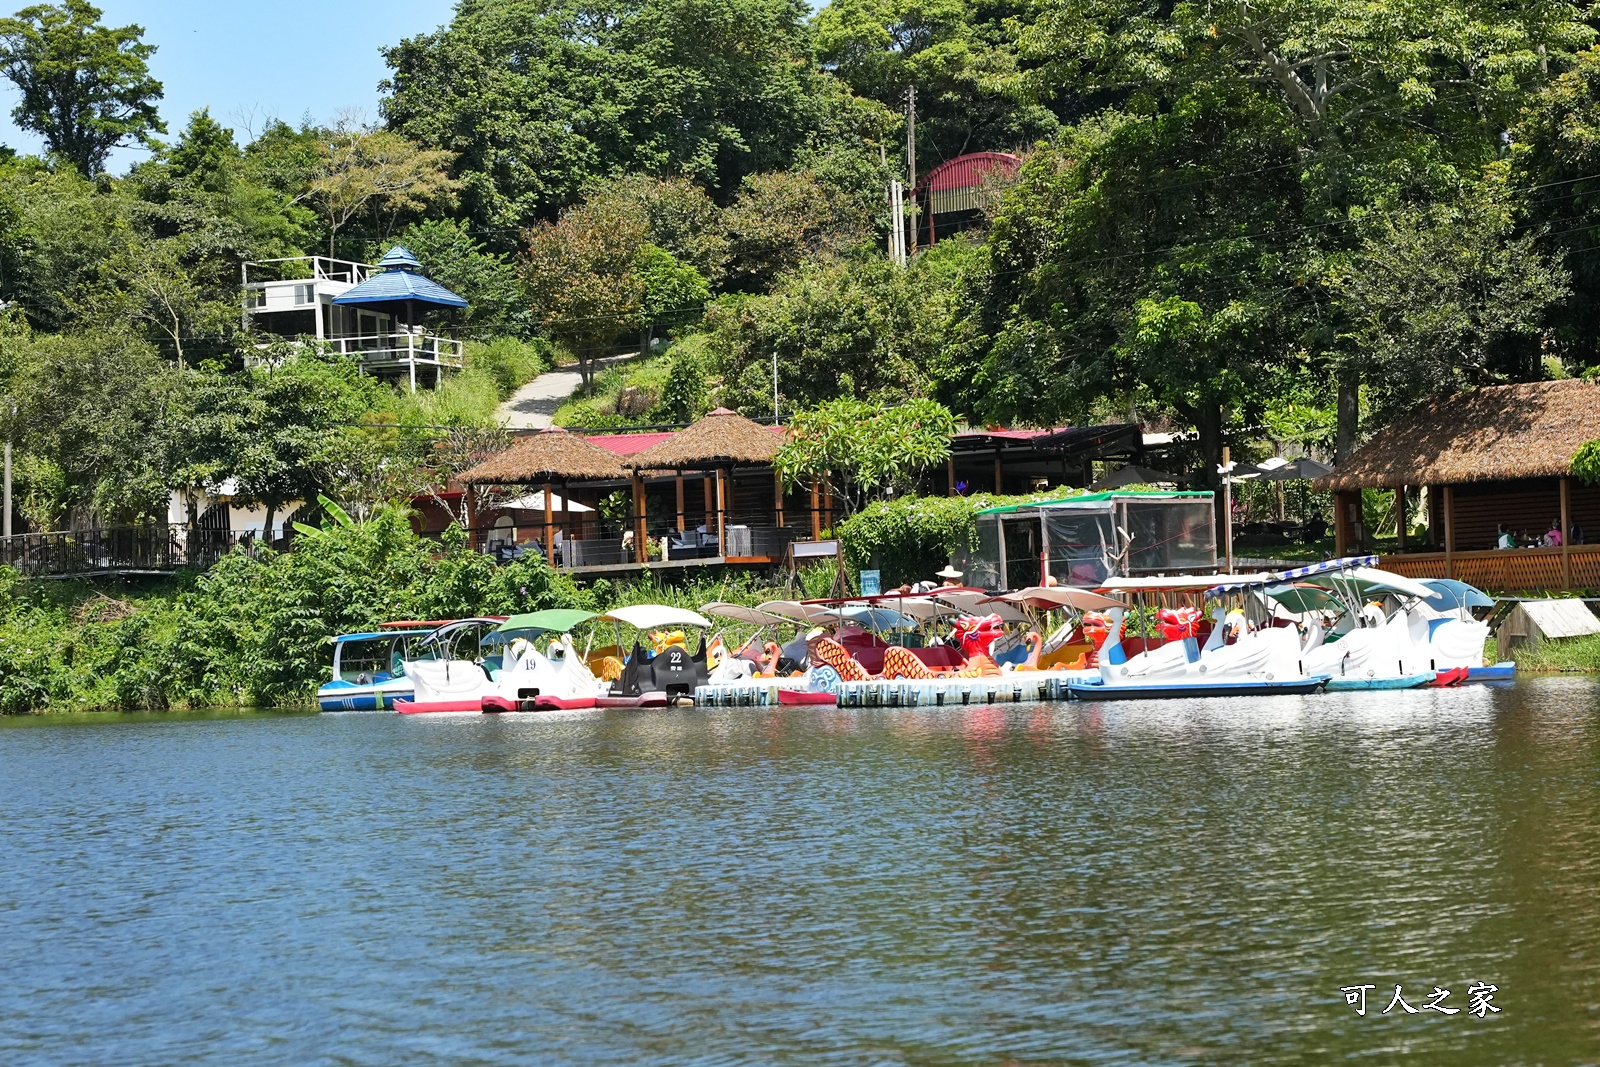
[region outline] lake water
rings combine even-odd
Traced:
[[[23,722],[0,731],[0,1064],[1324,1064],[1328,1063],[1573,1064],[1600,1060],[1600,684],[1550,677],[1499,688],[1254,700],[890,710],[756,709],[421,719],[374,715]],[[1469,1008],[1469,985],[1493,983],[1498,1014],[1383,1011],[1397,982],[1418,1010],[1436,985],[1451,991],[1443,1007]],[[1340,988],[1374,985],[1361,1018]]]

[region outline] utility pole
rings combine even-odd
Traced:
[[[10,538],[13,534],[12,501],[12,441],[17,410],[16,402],[11,404],[11,417],[7,424],[4,446],[3,500],[0,504],[3,509],[3,537]]]
[[[1225,565],[1225,573],[1233,574],[1233,534],[1231,509],[1231,492],[1234,470],[1236,465],[1231,459],[1231,447],[1224,446],[1222,452],[1222,463],[1218,468],[1218,473],[1223,476],[1224,494]]]
[[[908,88],[906,97],[907,117],[907,185],[913,197],[915,196],[917,171],[915,138],[916,134],[916,90],[914,84]],[[909,247],[911,252],[915,252],[917,245],[917,226],[913,219],[910,235]]]

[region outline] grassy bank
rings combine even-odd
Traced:
[[[1519,671],[1534,672],[1600,673],[1600,634],[1580,637],[1544,641],[1536,648],[1520,647],[1512,650],[1511,655]],[[1489,655],[1494,655],[1494,647],[1491,641]]]

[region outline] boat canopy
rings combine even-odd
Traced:
[[[1419,581],[1372,567],[1359,567],[1322,576],[1316,579],[1313,583],[1327,587],[1331,582],[1334,586],[1353,586],[1359,595],[1364,597],[1374,593],[1394,593],[1426,600],[1437,592]]]
[[[725,602],[711,602],[702,606],[702,611],[707,615],[758,626],[767,626],[786,623],[788,619],[756,608]]]
[[[992,602],[988,595],[982,591],[963,590],[938,594],[939,599],[966,615],[975,616],[994,614],[999,616],[1003,622],[1031,622],[1027,615],[1008,603],[1000,602]]]
[[[956,609],[949,605],[925,596],[920,596],[914,599],[908,598],[891,601],[895,609],[919,621],[927,621],[959,613]]]
[[[421,636],[431,633],[432,629],[396,629],[377,632],[358,633],[339,635],[330,639],[332,643],[339,644],[357,641],[383,639],[407,636]]]
[[[1469,608],[1494,607],[1495,600],[1477,588],[1466,583],[1451,579],[1421,579],[1421,583],[1434,591],[1434,595],[1424,601],[1430,607],[1441,612]]]
[[[1210,500],[1213,494],[1208,491],[1144,491],[1116,490],[1102,492],[1077,494],[1072,496],[993,507],[977,511],[978,516],[1011,514],[1045,508],[1055,508],[1067,506],[1103,503],[1122,498],[1167,499],[1183,499],[1188,498]]]
[[[677,626],[712,627],[712,622],[693,610],[670,606],[645,604],[616,608],[601,617],[640,629],[658,629]]]
[[[1205,591],[1208,595],[1214,590],[1218,593],[1282,580],[1280,576],[1269,571],[1241,575],[1207,575],[1147,577],[1114,577],[1106,579],[1100,586],[1100,590],[1123,591]]]
[[[1101,610],[1126,606],[1122,602],[1087,589],[1064,586],[1035,586],[995,596],[979,603],[1002,602],[1044,611],[1065,608],[1082,611]]]
[[[819,612],[826,609],[810,606],[797,601],[774,600],[757,605],[758,610],[787,619],[803,623],[810,623]]]
[[[497,632],[502,633],[528,630],[557,633],[565,633],[582,624],[598,617],[596,613],[574,609],[548,609],[512,616],[498,627]]]
[[[1270,585],[1263,588],[1262,593],[1289,611],[1296,614],[1342,608],[1342,601],[1330,591],[1320,586],[1302,582]]]
[[[872,631],[912,629],[918,622],[907,614],[888,607],[864,605],[844,605],[835,609],[819,613],[814,617],[819,621],[847,621]]]

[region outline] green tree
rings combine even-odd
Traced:
[[[327,226],[330,258],[339,231],[358,217],[370,215],[381,238],[394,231],[401,217],[452,200],[457,184],[446,172],[454,156],[445,150],[423,149],[388,130],[366,130],[343,122],[325,134],[318,146],[318,155],[304,197],[317,206]]]
[[[53,529],[74,509],[108,523],[127,522],[162,514],[166,505],[167,482],[158,451],[149,445],[161,413],[170,371],[150,345],[125,334],[84,331],[70,334],[24,335],[5,338],[5,362],[10,365],[9,392],[17,407],[17,431],[22,450],[38,460],[31,468],[45,475],[47,492],[38,499],[34,519]]]
[[[1559,255],[1571,278],[1573,297],[1552,310],[1548,320],[1557,350],[1568,366],[1600,366],[1600,209],[1597,205],[1600,168],[1600,49],[1592,48],[1579,53],[1569,66],[1533,97],[1511,133],[1512,174],[1509,180],[1533,225],[1545,228],[1539,245]]]
[[[193,362],[186,353],[198,345],[212,354],[227,351],[240,326],[236,288],[218,282],[218,263],[198,254],[192,242],[184,237],[150,238],[132,235],[102,265],[102,284],[84,298],[83,307],[108,328],[116,325],[144,327],[167,348],[180,368]]]
[[[412,224],[395,237],[395,241],[412,252],[430,277],[468,301],[468,307],[461,313],[463,324],[475,329],[499,329],[512,334],[525,333],[528,326],[526,301],[516,267],[501,256],[488,251],[470,233],[465,222],[451,219],[433,219]]]
[[[970,151],[1019,149],[1051,136],[1060,126],[1055,114],[1034,99],[1023,78],[1014,35],[1007,23],[1023,14],[1027,5],[989,0],[832,0],[816,16],[816,49],[820,61],[858,95],[876,101],[895,112],[903,112],[907,88],[917,88],[917,157],[921,174],[942,161]]]
[[[523,276],[535,313],[550,337],[566,346],[577,359],[585,387],[593,383],[596,361],[609,354],[622,336],[640,327],[646,285],[636,268],[646,233],[645,222],[613,200],[602,200],[569,209],[554,223],[540,224],[527,232],[522,262]]]
[[[20,128],[40,133],[50,150],[90,177],[101,171],[111,150],[132,141],[152,145],[152,134],[165,132],[154,103],[162,97],[162,84],[149,75],[148,60],[156,48],[142,42],[143,28],[135,24],[112,29],[99,23],[103,12],[84,0],[65,0],[59,5],[33,5],[0,22],[0,72],[17,87],[22,97],[11,115]]]
[[[1356,253],[1330,281],[1349,331],[1350,350],[1360,353],[1367,405],[1376,425],[1384,425],[1430,393],[1539,376],[1539,328],[1546,309],[1567,295],[1567,274],[1537,247],[1539,233],[1515,234],[1516,219],[1506,193],[1502,167],[1499,175],[1472,189],[1461,201],[1405,208],[1374,219]]]
[[[1254,424],[1269,398],[1271,385],[1302,360],[1301,329],[1316,310],[1304,280],[1315,261],[1295,239],[1302,210],[1292,131],[1251,92],[1226,96],[1196,92],[1166,114],[1145,117],[1110,114],[1074,128],[1062,143],[1031,158],[994,222],[986,267],[972,273],[974,297],[954,346],[976,338],[965,378],[948,373],[943,391],[960,407],[987,420],[1048,422],[1087,415],[1100,397],[1146,389],[1162,407],[1198,429],[1205,466],[1214,470],[1229,426]]]
[[[679,261],[669,251],[647,243],[640,251],[635,262],[635,269],[642,283],[641,314],[647,333],[655,326],[674,327],[699,320],[704,304],[710,295],[709,287],[703,275],[691,265]]]
[[[908,396],[931,395],[937,387],[950,337],[951,316],[960,292],[958,261],[970,258],[973,248],[960,240],[941,244],[903,271],[879,257],[811,262],[779,278],[770,293],[759,296],[724,297],[708,306],[706,318],[711,371],[723,381],[722,404],[751,413],[769,411],[772,399],[772,359],[777,356],[782,399],[787,408],[807,407],[841,395],[891,404]],[[951,368],[950,373],[965,380],[971,366]]]
[[[805,0],[467,0],[447,28],[408,39],[384,52],[392,71],[383,108],[391,127],[423,145],[456,153],[467,213],[479,228],[520,229],[575,202],[591,182],[626,173],[685,176],[722,197],[730,197],[746,174],[785,167],[821,126],[838,98],[811,62]]]
[[[591,203],[613,199],[625,210],[635,211],[646,221],[648,241],[699,272],[711,286],[716,286],[722,278],[728,255],[728,237],[724,228],[721,210],[702,188],[682,178],[660,179],[634,174],[611,180],[595,188],[586,198]]]
[[[727,269],[727,288],[753,293],[767,289],[780,274],[795,269],[804,261],[834,255],[863,242],[867,236],[867,219],[850,202],[840,199],[807,172],[788,171],[755,174],[745,178],[736,200],[724,212],[730,257]]]
[[[934,400],[918,399],[887,407],[843,397],[795,414],[789,425],[789,433],[775,461],[787,485],[796,486],[815,481],[829,488],[835,499],[843,502],[846,514],[853,514],[873,500],[913,493],[921,474],[948,458],[957,423],[949,411]]]
[[[337,498],[364,459],[366,441],[356,424],[380,402],[385,387],[361,373],[353,360],[305,351],[273,352],[251,372],[252,412],[256,420],[242,431],[246,440],[234,467],[241,498],[264,507],[263,537],[270,539],[274,519],[288,502],[315,500],[321,493]]]
[[[123,245],[132,228],[125,199],[100,192],[94,183],[69,167],[53,172],[24,161],[0,168],[0,176],[15,220],[0,242],[0,262],[5,267],[0,282],[0,294],[21,307],[38,330],[59,330],[74,326],[81,296],[98,285],[103,263]]]
[[[1276,0],[1220,6],[1155,3],[1109,6],[1094,0],[1040,0],[1021,37],[1023,61],[1038,64],[1029,76],[1042,91],[1115,94],[1138,112],[1170,112],[1198,91],[1237,98],[1247,93],[1275,113],[1272,125],[1291,135],[1295,156],[1285,160],[1277,137],[1272,152],[1253,161],[1260,173],[1286,166],[1296,172],[1306,228],[1328,267],[1358,242],[1351,218],[1404,201],[1456,195],[1463,172],[1489,162],[1525,93],[1595,37],[1580,8],[1569,3],[1545,2],[1488,7],[1449,0],[1353,6],[1329,0]],[[1337,376],[1339,417],[1337,449],[1341,458],[1355,446],[1362,369],[1358,355],[1334,347],[1340,332],[1325,321],[1320,329],[1306,329],[1304,339]],[[1315,273],[1300,284],[1320,284]]]

